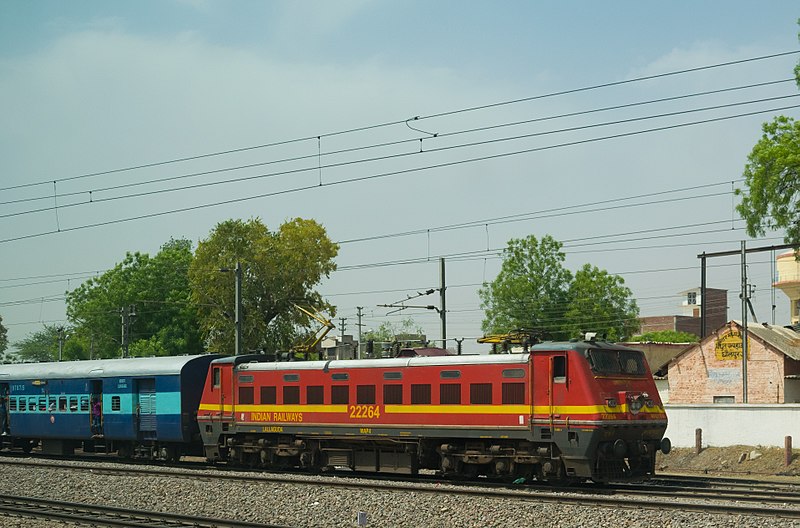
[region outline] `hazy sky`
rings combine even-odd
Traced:
[[[191,0],[123,2],[5,1],[0,4],[0,309],[12,341],[65,318],[63,293],[122,260],[127,250],[154,253],[171,237],[201,240],[223,219],[260,217],[271,229],[296,216],[317,219],[341,245],[337,272],[319,288],[347,319],[347,333],[356,333],[356,306],[364,307],[366,329],[411,315],[433,338],[440,335],[437,313],[410,309],[390,316],[380,307],[439,284],[439,256],[447,259],[448,335],[474,343],[483,317],[476,289],[500,270],[498,254],[509,238],[550,234],[565,244],[568,268],[575,270],[587,262],[623,276],[645,315],[679,314],[679,292],[700,285],[698,253],[738,249],[745,236],[732,193],[763,122],[778,114],[798,116],[799,92],[791,77],[797,53],[667,76],[661,74],[798,51],[796,1],[553,2],[353,1],[284,2]],[[759,321],[772,321],[770,253],[750,255],[749,274],[757,287],[754,302]],[[738,258],[710,261],[709,286],[729,289],[730,318],[740,318]],[[776,323],[788,323],[788,301],[777,292]],[[749,243],[750,247],[782,243],[782,232]],[[228,151],[236,152],[173,163],[158,163]],[[439,304],[433,295],[412,303]]]

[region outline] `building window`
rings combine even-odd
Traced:
[[[260,388],[260,404],[276,404],[276,386],[265,386]]]
[[[716,404],[734,404],[735,402],[735,397],[733,396],[714,396],[713,399],[713,403]]]
[[[336,405],[337,404],[349,404],[349,386],[345,385],[335,385],[331,387],[331,403]]]
[[[399,384],[392,384],[390,385],[384,385],[383,390],[383,403],[387,405],[401,405],[403,402],[403,386]]]
[[[308,386],[307,388],[306,403],[309,405],[319,405],[324,404],[324,390],[323,386]]]
[[[456,383],[450,384],[443,384],[440,385],[440,404],[445,405],[457,405],[461,404],[461,384]]]
[[[239,399],[239,404],[245,404],[249,405],[254,403],[254,387],[239,387],[238,393]]]
[[[687,304],[692,305],[697,305],[697,293],[695,292],[688,292],[687,295]]]
[[[431,386],[428,384],[411,384],[411,405],[420,404],[424,404],[426,405],[431,403]]]

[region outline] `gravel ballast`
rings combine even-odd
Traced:
[[[734,526],[744,528],[800,527],[800,522],[788,522],[763,518],[638,509],[608,508],[456,496],[446,493],[447,486],[440,486],[442,493],[396,493],[374,490],[352,490],[320,485],[261,483],[207,480],[154,476],[123,476],[70,470],[70,465],[80,466],[81,462],[65,462],[62,469],[12,465],[2,465],[0,481],[0,493],[115,506],[125,508],[244,520],[298,527],[336,527],[357,526],[357,512],[366,512],[369,527],[637,527],[699,527]],[[2,527],[76,526],[28,519],[3,518]]]

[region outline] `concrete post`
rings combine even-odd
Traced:
[[[695,431],[695,454],[699,454],[702,450],[702,429],[698,427]]]
[[[785,436],[785,447],[784,445],[785,452],[785,466],[790,466],[792,459],[792,436]]]

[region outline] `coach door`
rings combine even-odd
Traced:
[[[138,424],[138,430],[143,440],[157,439],[157,413],[156,400],[155,379],[140,379],[136,381],[137,385],[137,400],[136,413]]]

